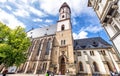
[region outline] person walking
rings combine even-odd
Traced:
[[[47,70],[46,75],[47,76],[49,76],[49,72]]]

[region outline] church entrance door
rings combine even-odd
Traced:
[[[61,75],[65,75],[65,66],[66,68],[65,64],[65,60],[63,56],[61,59],[60,69]]]

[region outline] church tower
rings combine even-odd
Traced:
[[[56,55],[53,56],[56,56],[56,62],[54,59],[55,63],[57,63],[57,72],[59,72],[63,75],[66,75],[64,74],[68,73],[72,75],[76,74],[75,73],[74,57],[73,50],[73,39],[72,34],[71,19],[71,12],[70,8],[66,2],[64,3],[63,3],[59,10],[59,19],[57,23],[57,29],[55,42],[56,50],[55,48],[56,52]]]

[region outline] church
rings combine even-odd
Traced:
[[[68,4],[66,2],[62,4],[59,10],[59,19],[57,22],[57,24],[44,27],[40,28],[33,29],[27,32],[28,37],[32,38],[31,39],[31,43],[32,43],[29,49],[28,50],[28,57],[27,61],[23,64],[17,69],[17,73],[39,74],[44,74],[48,71],[50,71],[54,73],[55,74],[59,74],[64,75],[69,74],[69,76],[74,75],[74,76],[78,75],[87,76],[92,76],[96,75],[105,76],[109,76],[111,71],[114,72],[119,72],[120,70],[120,62],[118,57],[115,51],[112,47],[112,45],[108,43],[100,37],[87,38],[83,39],[78,39],[74,40],[73,38],[72,31],[71,14],[71,10]]]

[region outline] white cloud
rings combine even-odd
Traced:
[[[37,18],[32,20],[35,22],[42,22],[44,20]]]
[[[39,10],[30,6],[28,7],[30,8],[28,8],[30,12],[32,12],[34,14],[40,16],[38,17],[43,17],[44,16],[45,18],[46,14]]]
[[[14,4],[15,7],[17,7],[17,11],[16,9],[13,13],[14,15],[24,17],[29,16],[30,13],[34,14],[40,17],[43,17],[47,15],[42,11],[37,9],[31,5],[34,1],[35,3],[35,0],[30,0],[32,1],[26,0],[19,0],[18,2],[14,0],[9,0],[10,3]]]
[[[0,17],[0,21],[8,26],[13,29],[17,26],[20,26],[25,27],[25,25],[21,22],[19,20],[18,21],[16,17],[15,19],[15,16],[5,12],[6,11],[1,10],[0,14],[1,16]]]
[[[7,1],[8,0],[0,0],[0,3],[3,3]]]
[[[9,10],[11,11],[12,9],[10,6],[6,5],[5,7]]]
[[[96,33],[102,30],[103,28],[102,27],[97,25],[98,26],[89,25],[91,26],[83,27],[79,30],[79,33],[73,33],[73,38],[75,39],[88,38],[88,32],[92,33]]]
[[[45,22],[49,23],[53,22],[53,20],[46,19]]]
[[[77,22],[74,17],[72,20],[73,25],[76,25],[77,23]]]
[[[87,37],[88,33],[85,31],[81,31],[77,34],[78,33],[73,33],[73,38],[76,39],[89,38]]]
[[[91,26],[83,27],[79,30],[81,31],[85,31],[93,33],[96,33],[102,30],[103,28],[101,26],[95,25],[89,25]]]
[[[53,15],[57,15],[59,9],[61,5],[65,2],[67,2],[67,3],[70,7],[72,11],[72,15],[75,16],[81,15],[79,14],[83,12],[86,10],[89,10],[85,8],[87,8],[87,1],[89,0],[51,0],[53,1],[49,0],[40,0],[40,8],[42,9],[49,14]]]
[[[14,12],[13,13],[14,15],[22,17],[30,16],[29,12],[23,9],[18,9]]]

